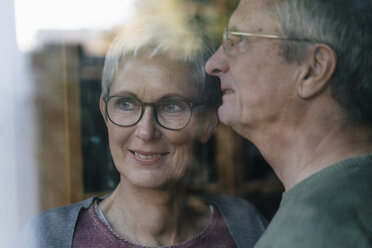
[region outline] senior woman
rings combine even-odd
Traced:
[[[20,244],[29,247],[208,247],[252,247],[264,230],[263,221],[255,209],[245,200],[230,196],[221,196],[209,194],[190,195],[187,190],[191,167],[193,168],[195,143],[208,141],[218,123],[216,112],[220,99],[219,87],[212,79],[207,77],[204,71],[204,64],[211,51],[197,31],[181,39],[175,39],[174,34],[164,35],[164,30],[157,32],[145,27],[137,28],[136,40],[128,40],[128,34],[123,33],[115,39],[107,54],[104,67],[100,103],[100,110],[108,130],[110,150],[115,165],[120,174],[120,183],[110,195],[102,198],[94,197],[73,205],[46,211],[37,216],[25,229]],[[176,40],[183,40],[182,46]]]

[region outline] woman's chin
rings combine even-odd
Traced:
[[[169,186],[171,185],[175,185],[174,180],[171,181],[169,180],[164,179],[164,177],[159,177],[155,175],[138,175],[133,177],[122,179],[125,180],[133,186],[137,188],[139,188],[151,190],[165,190],[169,188],[174,188]]]

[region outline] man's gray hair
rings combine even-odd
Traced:
[[[190,87],[196,87],[200,96],[200,100],[212,105],[216,105],[215,107],[219,104],[220,92],[219,87],[214,78],[207,75],[204,68],[206,62],[213,53],[216,47],[215,43],[209,37],[201,25],[195,22],[190,22],[186,25],[181,27],[179,26],[175,27],[170,24],[163,24],[159,25],[155,23],[140,24],[125,27],[117,36],[112,43],[106,55],[102,77],[102,82],[101,87],[103,95],[109,95],[110,88],[120,68],[128,59],[140,56],[145,56],[152,57],[160,55],[164,55],[172,61],[185,64],[190,70]]]
[[[359,124],[372,127],[372,91],[372,0],[282,0],[276,1],[268,8],[271,14],[278,22],[279,27],[283,35],[289,38],[304,38],[327,44],[334,49],[337,56],[337,63],[335,72],[330,81],[333,98],[339,103],[344,110],[347,121],[355,124]],[[312,44],[301,42],[282,41],[281,48],[284,56],[288,62],[296,61],[300,64],[306,53],[306,48]]]

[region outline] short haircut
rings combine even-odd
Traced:
[[[106,56],[103,70],[101,87],[103,95],[109,95],[110,88],[121,65],[130,58],[134,58],[138,56],[145,55],[150,58],[154,56],[163,55],[173,61],[182,63],[190,69],[190,87],[196,87],[200,96],[200,100],[206,103],[206,106],[215,111],[221,103],[221,91],[217,79],[206,74],[204,67],[207,60],[213,53],[216,47],[216,43],[208,36],[207,36],[203,26],[196,22],[190,22],[187,25],[176,29],[170,25],[165,24],[158,26],[149,24],[143,24],[134,26],[124,27],[111,44]]]
[[[310,39],[327,44],[334,50],[337,56],[337,63],[335,72],[330,81],[332,96],[340,105],[344,111],[347,122],[372,127],[372,8],[372,0],[280,0],[272,2],[269,8],[271,14],[277,21],[280,29],[283,35],[289,38],[303,38]],[[296,61],[301,62],[306,52],[306,48],[312,44],[301,42],[282,41],[281,48],[284,56],[288,62]]]

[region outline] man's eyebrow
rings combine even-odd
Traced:
[[[231,26],[227,26],[228,31],[239,31],[235,25]]]

